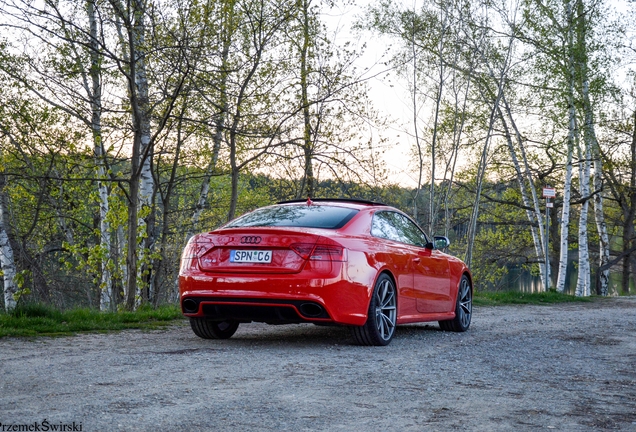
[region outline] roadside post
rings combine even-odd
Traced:
[[[549,200],[556,197],[556,192],[555,188],[546,185],[543,189],[543,196],[546,200],[546,212],[545,233],[545,237],[544,241],[545,249],[544,253],[545,261],[545,275],[544,286],[546,293],[549,289],[549,277],[550,273],[549,258],[549,249],[548,245],[549,239],[549,225],[550,221],[549,214],[549,209],[553,207],[553,203]]]

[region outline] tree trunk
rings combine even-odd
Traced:
[[[483,182],[483,180],[487,166],[487,160],[490,142],[493,131],[495,119],[495,113],[497,112],[502,92],[503,78],[506,72],[502,71],[501,79],[498,84],[498,93],[493,105],[491,112],[488,131],[484,142],[477,174],[477,182],[475,203],[471,217],[468,235],[467,249],[465,257],[466,264],[470,267],[472,259],[472,254],[477,226],[477,222],[479,215],[479,208]]]
[[[143,212],[147,211],[142,205],[148,197],[148,183],[146,179],[142,195],[141,188],[141,166],[146,162],[148,155],[144,155],[143,145],[145,141],[145,150],[149,151],[146,129],[148,112],[146,111],[148,102],[147,95],[147,83],[145,79],[145,71],[137,72],[138,67],[144,70],[143,53],[140,43],[144,40],[144,7],[143,2],[133,1],[132,6],[132,24],[127,22],[128,16],[125,8],[117,1],[116,6],[124,17],[128,38],[121,41],[129,50],[124,54],[128,64],[128,89],[132,114],[133,132],[133,140],[131,160],[131,172],[129,181],[128,208],[127,250],[126,265],[127,280],[126,289],[126,309],[133,310],[140,304],[141,298],[140,261],[144,254],[139,250],[139,233],[145,229],[145,220],[140,215],[140,210]],[[146,90],[145,99],[139,92]]]
[[[565,288],[565,280],[567,275],[569,234],[570,204],[572,176],[572,162],[573,152],[577,131],[577,125],[576,112],[574,100],[575,84],[575,74],[574,53],[572,29],[573,25],[571,4],[568,2],[566,6],[566,11],[569,28],[568,37],[568,47],[570,51],[568,59],[568,91],[567,100],[569,109],[568,114],[569,118],[568,125],[566,168],[564,183],[562,215],[561,218],[560,253],[559,264],[556,288],[557,292],[564,292]]]
[[[202,181],[198,200],[191,218],[191,226],[187,234],[187,240],[199,230],[199,223],[201,215],[207,204],[210,188],[210,181],[216,170],[223,136],[223,130],[225,126],[225,122],[227,107],[227,100],[226,85],[227,75],[224,75],[221,85],[221,94],[220,99],[221,109],[215,122],[215,133],[213,137],[213,149],[210,161],[207,167]]]
[[[96,167],[96,172],[98,180],[97,185],[99,196],[100,228],[100,246],[102,255],[101,266],[100,301],[100,311],[114,310],[115,306],[110,266],[111,234],[111,229],[107,217],[109,209],[108,199],[109,195],[107,186],[102,180],[106,178],[106,172],[104,158],[105,157],[101,127],[102,98],[101,81],[101,59],[98,40],[98,28],[95,0],[87,0],[87,12],[89,20],[91,43],[91,68],[89,72],[92,86],[90,90],[91,110],[92,114],[91,125],[93,136],[93,151]]]
[[[436,166],[437,141],[438,133],[439,119],[444,81],[445,63],[442,57],[442,53],[446,28],[446,22],[445,18],[439,21],[442,26],[438,48],[439,73],[438,78],[435,110],[434,114],[433,133],[431,143],[431,172],[429,196],[429,233],[431,237],[435,235],[436,214],[435,201],[435,188]]]
[[[2,272],[3,284],[4,306],[7,313],[16,307],[16,301],[15,296],[18,289],[15,281],[15,277],[17,273],[17,267],[14,258],[13,249],[11,245],[11,232],[8,219],[9,213],[9,204],[8,197],[5,191],[6,183],[6,176],[0,171],[0,263]]]
[[[464,90],[464,97],[461,111],[458,110],[459,104],[458,96],[459,92],[456,89],[456,82],[457,70],[456,66],[457,60],[457,55],[452,68],[453,72],[453,86],[455,97],[455,114],[453,124],[453,153],[451,157],[452,161],[452,166],[450,169],[450,177],[448,180],[446,190],[444,196],[444,201],[445,223],[444,236],[448,237],[451,229],[451,220],[449,206],[450,193],[454,179],[460,144],[462,139],[466,116],[466,110],[470,88],[473,79],[472,75],[468,75],[466,86]],[[457,120],[457,114],[459,111],[461,118],[458,127]],[[472,57],[470,65],[472,69]],[[448,171],[449,162],[446,171]]]
[[[418,182],[413,201],[413,217],[416,221],[419,220],[418,209],[418,202],[422,187],[423,167],[423,155],[422,146],[419,134],[418,119],[418,102],[417,92],[418,88],[417,73],[418,68],[417,61],[418,56],[416,43],[415,40],[415,22],[412,22],[411,35],[411,44],[413,67],[413,81],[412,98],[413,120],[414,134],[418,157]]]
[[[145,60],[145,21],[146,5],[144,0],[137,0],[127,4],[132,8],[128,11],[119,0],[111,0],[126,27],[127,35],[120,34],[121,44],[129,50],[123,54],[128,66],[127,75],[130,107],[132,112],[133,136],[128,202],[128,240],[126,263],[127,280],[126,287],[126,309],[133,310],[141,303],[144,284],[144,277],[149,271],[143,268],[149,254],[144,249],[151,243],[146,223],[152,211],[151,205],[154,188],[154,182],[151,171],[152,149],[150,130],[150,111]],[[121,25],[117,23],[118,31],[121,32]]]
[[[502,69],[497,82],[497,93],[491,110],[487,132],[479,163],[477,175],[477,179],[476,196],[470,221],[468,234],[467,249],[464,262],[470,267],[472,259],[472,253],[474,245],[474,240],[476,235],[477,223],[484,175],[487,167],[487,158],[496,118],[496,114],[499,110],[499,104],[503,94],[503,88],[514,40],[511,38],[510,40],[505,64]],[[491,69],[490,74],[492,78],[493,74]]]
[[[167,276],[166,264],[166,252],[168,249],[168,243],[171,230],[170,219],[172,204],[172,200],[176,183],[177,171],[181,161],[180,156],[183,143],[182,133],[184,116],[187,107],[186,102],[189,96],[187,93],[184,97],[184,105],[183,105],[177,121],[177,131],[176,146],[170,175],[165,192],[161,194],[161,200],[163,208],[162,214],[161,229],[159,252],[159,258],[155,263],[155,267],[152,275],[151,286],[155,286],[154,296],[150,299],[155,307],[159,304],[160,294],[158,287],[162,286],[156,282],[163,274]],[[160,192],[162,188],[158,188]],[[163,279],[167,280],[167,277]]]
[[[236,142],[235,137],[230,137],[230,165],[231,169],[230,174],[231,185],[230,198],[230,204],[228,212],[227,220],[230,221],[235,218],[236,214],[238,198],[238,187],[240,172],[240,168],[238,167],[236,151]]]
[[[578,270],[577,283],[575,293],[576,296],[591,296],[590,258],[589,254],[587,226],[590,188],[590,162],[591,154],[590,149],[586,144],[584,155],[578,147],[579,162],[579,181],[580,191],[583,201],[580,212],[579,218],[578,241],[579,254],[578,261]]]
[[[575,111],[572,98],[570,98],[569,131],[567,146],[566,170],[565,174],[563,194],[563,204],[561,216],[560,231],[560,250],[558,271],[556,289],[559,292],[564,292],[565,288],[565,281],[567,273],[568,258],[569,236],[570,203],[572,176],[572,164],[574,136],[576,132],[576,122]]]
[[[508,126],[504,116],[499,108],[499,115],[504,128],[505,136],[509,149],[510,154],[516,173],[523,204],[526,209],[526,215],[530,223],[530,228],[536,255],[539,265],[541,281],[545,285],[545,257],[543,239],[544,232],[542,226],[541,220],[537,221],[536,213],[529,209],[532,205],[529,198],[523,175],[514,146]],[[502,99],[506,107],[510,120],[513,121],[507,102],[503,96]],[[518,144],[523,147],[523,142],[519,140]],[[537,232],[537,224],[540,230],[540,236]],[[548,290],[548,286],[544,286],[544,291]],[[534,189],[532,185],[529,186]]]
[[[137,90],[138,112],[137,116],[140,139],[139,205],[138,224],[139,230],[137,243],[141,246],[138,251],[139,264],[137,271],[138,286],[136,292],[137,302],[136,307],[140,304],[141,299],[146,300],[154,294],[148,291],[147,296],[143,295],[150,289],[147,282],[150,271],[150,260],[149,256],[154,243],[153,227],[149,224],[153,211],[152,201],[154,192],[154,179],[152,173],[153,146],[151,140],[150,109],[145,55],[145,6],[135,11],[134,42],[136,63],[134,78]]]
[[[594,129],[591,108],[589,105],[589,98],[584,94],[585,112],[585,117],[586,127],[584,132],[586,136],[586,140],[590,140],[589,145],[592,150],[592,154],[594,170],[593,177],[594,197],[593,197],[595,221],[599,238],[599,268],[604,268],[610,259],[610,245],[608,232],[604,214],[604,207],[602,191],[603,187],[603,174],[602,161],[600,153],[599,146]],[[596,290],[597,295],[607,296],[609,291],[609,275],[610,271],[609,268],[600,272],[597,279],[598,283]],[[585,83],[583,88],[587,88],[587,83]],[[585,99],[588,99],[586,103]]]
[[[630,148],[631,159],[630,162],[630,178],[628,196],[629,205],[624,216],[623,231],[623,248],[626,250],[636,247],[636,231],[635,227],[636,211],[636,109],[634,112],[633,133]],[[629,294],[630,282],[630,272],[636,285],[636,252],[632,252],[624,258],[622,271],[623,275],[621,290],[623,294]]]
[[[210,188],[210,181],[216,170],[227,118],[228,104],[228,91],[227,87],[230,70],[229,57],[230,48],[234,34],[235,25],[234,20],[234,6],[232,2],[229,6],[222,9],[226,15],[222,21],[222,44],[220,74],[218,86],[219,96],[219,112],[215,119],[214,124],[213,146],[211,158],[202,181],[198,200],[191,218],[191,227],[187,234],[186,241],[199,230],[199,223],[201,214],[207,204]]]
[[[610,250],[609,237],[605,220],[602,189],[603,185],[603,171],[600,148],[595,131],[593,110],[589,94],[589,84],[587,46],[588,42],[587,33],[587,27],[589,23],[582,0],[577,0],[577,8],[578,20],[577,31],[580,59],[579,64],[581,80],[581,91],[584,115],[584,126],[583,133],[586,149],[593,161],[594,172],[593,179],[594,195],[593,199],[595,220],[599,239],[599,269],[599,273],[596,279],[598,285],[595,290],[600,295],[606,296],[608,292],[609,278],[609,269],[606,265],[610,260]]]
[[[314,147],[312,137],[312,129],[310,119],[310,105],[308,95],[308,78],[310,71],[310,67],[308,63],[309,57],[309,47],[311,42],[309,28],[309,0],[301,0],[302,18],[302,41],[300,53],[300,76],[301,98],[301,109],[303,117],[303,142],[304,166],[303,187],[301,187],[300,194],[297,198],[311,197],[315,197],[315,182],[313,168],[313,157]]]

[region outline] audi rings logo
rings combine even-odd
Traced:
[[[263,239],[259,236],[242,236],[240,242],[243,244],[259,244],[262,240]]]

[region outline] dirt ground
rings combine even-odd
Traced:
[[[161,331],[127,331],[109,334],[84,334],[72,337],[22,339],[0,338],[0,430],[163,431],[226,431],[267,430],[312,431],[440,431],[455,430],[500,431],[549,429],[567,431],[636,430],[636,298],[612,298],[579,305],[475,307],[471,329],[463,334],[442,332],[436,323],[400,326],[392,343],[386,347],[356,347],[348,329],[307,325],[270,326],[258,324],[242,325],[232,340],[209,341],[196,338],[185,321]]]

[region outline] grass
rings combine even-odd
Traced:
[[[28,304],[20,306],[10,313],[0,313],[0,337],[66,336],[84,332],[106,332],[130,329],[158,329],[169,325],[183,318],[178,305],[166,305],[154,309],[150,307],[143,307],[134,312],[104,312],[88,309],[74,309],[66,311],[61,311],[49,306],[38,304]],[[516,304],[524,304],[541,305],[572,302],[592,302],[595,297],[577,297],[552,291],[539,293],[525,293],[513,291],[493,292],[485,292],[479,291],[474,294],[473,303],[479,306],[492,306]]]
[[[481,292],[475,292],[473,300],[474,304],[480,306],[495,306],[500,305],[523,304],[540,305],[577,302],[591,302],[596,297],[578,297],[553,291],[534,293],[526,293],[515,291],[485,292]]]
[[[177,305],[171,305],[161,306],[155,309],[148,307],[143,307],[134,312],[103,312],[84,308],[61,311],[49,306],[38,304],[21,305],[10,313],[0,313],[0,337],[63,336],[84,332],[107,332],[128,329],[155,329],[167,326],[182,318],[181,311]]]

